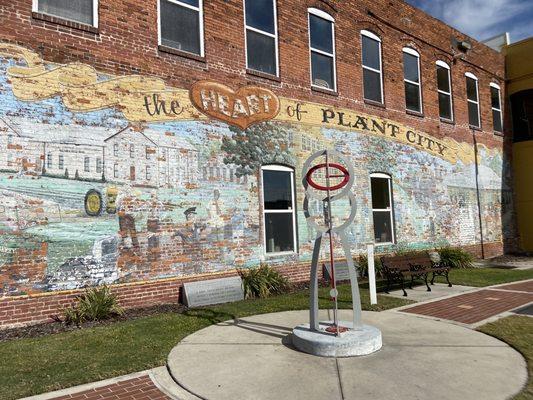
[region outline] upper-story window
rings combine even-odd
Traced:
[[[244,0],[245,13],[246,55],[247,68],[253,70],[273,75],[278,76],[278,44],[277,31],[276,4],[275,0]]]
[[[313,86],[336,91],[335,45],[334,24],[334,19],[326,13],[317,9],[309,8],[309,33],[311,65],[311,78]]]
[[[407,48],[403,48],[403,64],[404,74],[405,92],[406,110],[415,112],[422,113],[421,87],[420,70],[420,57],[418,52],[411,48],[405,47]]]
[[[361,31],[362,45],[362,58],[364,99],[374,101],[379,103],[383,103],[382,67],[381,46],[381,42],[380,38],[371,32],[364,30]]]
[[[129,152],[130,158],[134,158],[135,156],[135,149],[134,144],[130,144],[129,148]]]
[[[500,86],[494,83],[490,83],[491,100],[491,104],[493,121],[493,127],[494,131],[501,133],[503,131],[502,124],[501,96],[500,93]]]
[[[114,143],[113,147],[113,151],[114,157],[118,157],[119,153],[119,145],[118,143]]]
[[[84,171],[86,172],[90,172],[90,159],[89,157],[85,157],[84,160]]]
[[[63,154],[59,154],[58,159],[58,168],[60,169],[64,169],[64,158]]]
[[[198,55],[203,57],[204,53],[203,22],[203,0],[159,0],[159,25],[160,44],[166,46],[179,50]]]
[[[478,89],[478,80],[476,76],[468,72],[465,74],[466,78],[466,87],[467,95],[468,111],[469,125],[479,128],[481,127],[480,122],[479,96]]]
[[[33,0],[33,11],[50,15],[96,27],[98,26],[98,0]]]
[[[437,87],[438,91],[439,113],[440,118],[451,121],[453,120],[453,105],[451,84],[451,80],[450,67],[445,62],[441,61],[436,61],[437,75]]]

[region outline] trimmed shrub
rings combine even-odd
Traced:
[[[439,254],[441,259],[441,263],[452,268],[469,268],[473,267],[474,258],[471,254],[464,250],[460,248],[448,247],[444,247],[437,250]]]
[[[65,322],[69,324],[73,323],[78,325],[86,321],[98,321],[110,318],[110,317],[123,314],[123,310],[118,304],[116,296],[112,294],[108,286],[106,285],[100,287],[88,289],[85,293],[77,298],[77,303],[75,306],[67,308],[64,311]]]
[[[266,298],[273,294],[278,294],[283,292],[289,287],[288,279],[282,275],[276,270],[267,265],[268,264],[261,263],[259,267],[238,271],[242,279],[245,297],[246,298]]]
[[[360,254],[355,260],[357,266],[361,277],[368,277],[368,256],[365,254]],[[381,272],[382,266],[381,261],[378,255],[375,255],[374,259],[374,263],[376,274],[377,275],[381,276]]]

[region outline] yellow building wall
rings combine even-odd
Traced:
[[[506,71],[507,95],[511,95],[522,90],[533,89],[533,37],[514,43],[505,47],[503,51],[506,57]]]
[[[518,226],[520,234],[521,248],[525,251],[533,251],[533,141],[526,141],[513,144],[513,161],[515,189],[516,209],[518,217]]]

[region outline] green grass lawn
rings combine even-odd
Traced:
[[[186,314],[166,313],[109,325],[31,339],[21,339],[0,343],[0,400],[13,399],[121,375],[163,365],[170,350],[184,337],[204,327],[233,318],[265,313],[293,310],[306,309],[309,305],[308,290],[264,299],[251,300],[206,308],[190,310]],[[361,298],[364,309],[377,311],[409,304],[408,300],[379,296],[378,306],[370,306],[368,290],[361,289]],[[349,285],[339,285],[339,307],[348,309],[351,305]],[[320,290],[320,304],[322,308],[331,307],[326,288]]]
[[[454,269],[449,273],[451,284],[453,284],[480,287],[500,284],[522,280],[533,279],[533,269],[525,270],[508,269],[488,268],[470,268],[466,269]],[[438,277],[434,282],[445,283],[445,279],[441,277]]]
[[[526,386],[521,393],[514,397],[514,400],[529,400],[533,399],[533,318],[525,316],[511,316],[479,327],[478,330],[489,335],[499,338],[513,347],[517,350],[522,353],[528,364],[528,370],[529,378]]]

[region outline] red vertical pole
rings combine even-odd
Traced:
[[[335,335],[338,336],[339,335],[338,314],[338,310],[337,291],[336,286],[335,271],[333,251],[333,234],[332,230],[333,226],[331,203],[330,184],[329,163],[329,159],[328,152],[326,149],[326,184],[327,190],[328,212],[329,243],[330,255],[331,277],[331,288],[333,293],[332,299],[334,303],[334,321]]]

